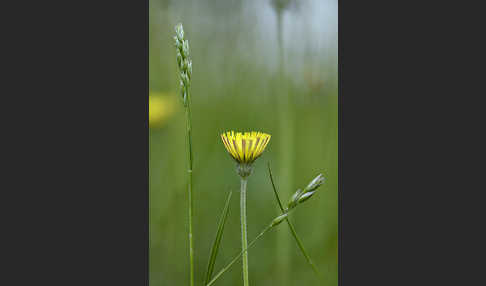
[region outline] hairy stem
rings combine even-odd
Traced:
[[[249,286],[248,262],[248,252],[243,250],[245,250],[248,248],[247,237],[247,229],[246,206],[246,197],[247,179],[242,177],[241,180],[241,194],[240,201],[241,223],[241,237],[243,256],[242,261],[243,273],[243,278],[244,286]]]

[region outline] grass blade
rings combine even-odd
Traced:
[[[309,265],[310,265],[317,276],[319,279],[319,274],[317,269],[310,257],[307,253],[300,239],[297,234],[293,225],[288,218],[285,219],[290,229],[293,236],[297,243],[299,248],[303,254],[307,261]],[[274,182],[272,172],[270,166],[270,162],[268,162],[268,169],[271,182],[275,196],[281,211],[285,212],[284,208],[280,199],[276,188]]]
[[[218,224],[218,227],[215,239],[213,243],[207,269],[205,281],[204,285],[208,284],[210,282],[213,272],[216,259],[218,253],[219,247],[224,229],[225,223],[227,219],[229,212],[229,205],[232,194],[232,192],[231,191],[228,195],[225,205]]]
[[[209,286],[210,286],[214,284],[217,279],[228,270],[229,270],[234,263],[245,253],[253,246],[255,242],[259,240],[264,234],[272,228],[272,227],[273,226],[269,225],[257,236],[249,243],[247,248],[243,250],[226,265],[223,269],[219,271],[210,282],[204,285]]]

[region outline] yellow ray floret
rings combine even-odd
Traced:
[[[252,131],[253,132],[245,132],[243,133],[239,132],[229,131],[222,134],[221,135],[222,140],[227,150],[230,154],[237,162],[242,163],[251,163],[255,160],[262,154],[268,143],[270,141],[271,135],[265,133]]]

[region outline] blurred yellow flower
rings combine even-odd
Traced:
[[[220,135],[221,137],[226,149],[235,160],[239,163],[251,164],[262,154],[271,138],[271,135],[265,133],[252,131],[253,132],[245,132],[243,133],[239,132],[229,131]]]
[[[150,92],[149,99],[149,127],[151,128],[163,126],[166,122],[168,118],[169,118],[175,113],[176,109],[176,101],[174,96],[170,94],[161,93],[155,92]]]

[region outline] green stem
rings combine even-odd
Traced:
[[[282,23],[283,17],[281,10],[280,12],[277,12],[277,36],[279,55],[279,76],[281,77],[283,76],[284,66],[284,62],[283,43],[283,25],[282,27],[283,21]]]
[[[305,250],[303,245],[300,239],[297,235],[294,227],[288,218],[286,218],[286,220],[291,231],[298,245],[310,266],[311,266],[317,276],[319,277],[319,275],[318,271],[316,267],[312,261],[310,257]]]
[[[319,278],[319,274],[317,268],[306,251],[300,239],[297,234],[293,225],[287,216],[286,221],[300,249],[307,261],[314,271],[318,278]],[[270,178],[274,193],[276,197],[280,210],[284,213],[285,211],[277,191],[273,178],[272,172],[270,167],[270,163],[268,163],[268,167],[269,173]]]
[[[285,79],[285,61],[283,35],[283,10],[277,10],[277,33],[279,64],[279,70],[278,79],[280,83],[280,89],[278,97],[278,109],[280,126],[279,131],[281,138],[280,152],[281,164],[281,187],[287,190],[292,189],[293,179],[293,158],[294,148],[293,141],[294,131],[293,129],[294,119],[292,107],[290,100],[290,94],[288,90],[288,85]],[[283,232],[277,234],[277,266],[278,270],[281,274],[278,281],[281,286],[289,285],[289,276],[291,267],[290,262],[290,237]],[[288,192],[284,192],[284,196],[288,196]]]
[[[246,206],[246,195],[247,179],[242,177],[241,180],[241,194],[240,201],[241,223],[241,237],[243,256],[242,260],[243,260],[242,267],[243,265],[243,278],[244,286],[249,286],[248,262],[248,255],[247,251],[243,251],[248,248],[247,237],[247,229]]]
[[[230,268],[242,255],[246,254],[249,249],[268,231],[272,228],[278,225],[278,224],[274,225],[272,220],[272,223],[266,227],[263,231],[261,231],[259,235],[258,235],[249,243],[247,247],[242,250],[238,255],[231,260],[229,264],[228,264],[214,276],[214,278],[205,286],[210,286],[214,284],[216,280]],[[286,213],[288,214],[293,210],[288,211],[281,214],[282,215]]]
[[[278,225],[279,224],[274,224],[274,220],[280,216],[281,215],[286,214],[290,214],[293,210],[293,209],[285,212],[281,214],[274,219],[271,224],[266,227],[263,231],[261,231],[259,235],[254,238],[248,245],[248,247],[245,247],[236,257],[232,259],[230,263],[225,266],[222,270],[217,273],[214,277],[206,286],[210,286],[225,272],[243,255],[247,253],[247,252],[254,244],[259,239],[268,231],[272,228]]]
[[[253,246],[256,241],[260,239],[260,237],[264,235],[267,231],[271,229],[272,227],[273,226],[269,225],[256,237],[249,243],[247,247],[240,252],[236,257],[232,259],[230,263],[223,268],[222,270],[217,273],[214,277],[206,286],[210,286],[214,284],[216,280],[230,268],[235,262]]]
[[[189,246],[190,268],[190,286],[194,286],[194,263],[193,234],[193,198],[192,187],[193,179],[192,181],[193,165],[192,140],[192,127],[191,112],[190,105],[191,107],[190,95],[188,89],[186,89],[187,95],[187,102],[185,110],[186,118],[187,142],[188,147],[187,149],[188,153],[187,157],[188,163],[188,183],[189,217]]]

